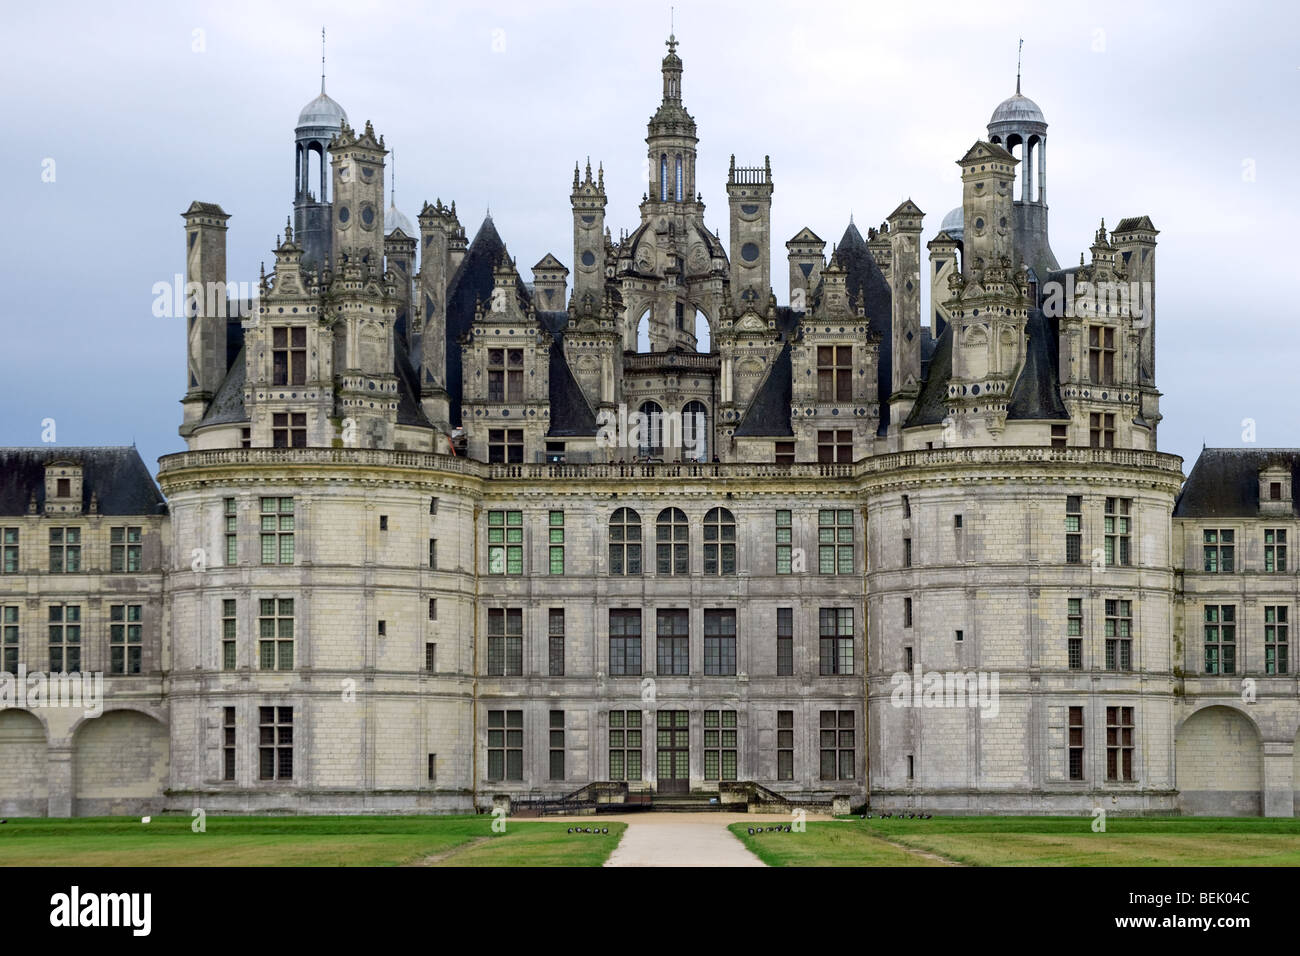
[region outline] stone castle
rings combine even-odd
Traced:
[[[864,236],[851,221],[832,249],[808,226],[787,242],[788,304],[778,305],[771,271],[773,162],[729,166],[727,240],[708,227],[676,39],[671,38],[646,139],[649,175],[635,228],[611,231],[602,168],[574,166],[572,270],[548,253],[525,282],[490,217],[469,238],[453,204],[425,203],[414,224],[385,198],[387,145],[368,123],[357,129],[323,87],[297,120],[293,209],[255,302],[226,296],[226,211],[199,201],[183,213],[188,282],[184,451],[160,459],[159,491],[134,448],[53,448],[0,450],[1,597],[6,710],[0,711],[0,814],[58,816],[172,811],[433,812],[639,799],[918,808],[951,813],[1207,813],[1293,815],[1297,802],[1297,680],[1287,652],[1298,578],[1286,555],[1300,451],[1206,450],[1184,483],[1181,458],[1159,452],[1154,299],[1156,228],[1144,214],[1101,225],[1080,265],[1061,269],[1048,242],[1045,116],[1017,87],[960,157],[962,199],[924,246],[924,213],[907,200]],[[103,674],[102,713],[51,704],[88,674]]]

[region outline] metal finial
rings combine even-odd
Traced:
[[[323,26],[321,31],[322,47],[322,55],[321,62],[322,66],[321,81],[321,94],[325,95],[325,29]]]
[[[1021,90],[1021,64],[1023,45],[1023,38],[1019,38],[1017,69],[1016,94],[1020,96]]]

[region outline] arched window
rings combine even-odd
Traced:
[[[708,461],[707,435],[707,408],[701,401],[691,401],[684,406],[682,412],[682,460]]]
[[[683,163],[681,154],[676,154],[676,171],[675,198],[677,202],[683,202]]]
[[[656,539],[657,575],[688,575],[688,560],[689,532],[686,516],[682,510],[675,508],[661,510],[657,518]]]
[[[661,201],[667,201],[669,193],[668,176],[668,159],[666,154],[661,154],[660,177],[660,185]]]
[[[706,515],[704,525],[704,543],[703,566],[705,575],[731,575],[736,573],[736,526],[733,514],[725,508],[713,508]]]
[[[609,574],[614,575],[638,575],[642,573],[641,521],[638,512],[629,508],[619,508],[612,515],[609,525]]]
[[[653,401],[646,401],[640,406],[639,411],[644,418],[640,428],[639,453],[641,457],[663,457],[663,445],[662,426],[663,412],[662,407]]]

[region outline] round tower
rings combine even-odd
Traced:
[[[1046,143],[1047,123],[1043,113],[1035,102],[1021,93],[1019,73],[1015,94],[1001,102],[994,111],[988,123],[989,142],[1001,146],[1018,159],[1019,197],[1014,197],[1014,244],[1019,257],[1033,270],[1038,281],[1044,281],[1048,272],[1060,268],[1049,244],[1046,193]]]
[[[321,93],[301,109],[295,131],[295,173],[294,220],[295,232],[304,249],[303,267],[318,269],[330,260],[331,244],[331,218],[327,153],[331,140],[341,131],[348,119],[343,107],[325,93],[324,55],[322,50]]]

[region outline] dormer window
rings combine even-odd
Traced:
[[[1293,511],[1292,500],[1292,484],[1290,469],[1284,466],[1276,466],[1263,469],[1259,472],[1259,509],[1262,514],[1289,514]]]
[[[58,460],[47,463],[45,470],[45,513],[63,515],[82,513],[83,481],[82,465],[69,460]]]

